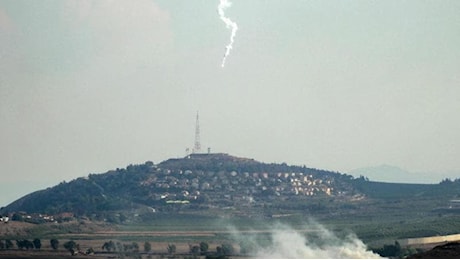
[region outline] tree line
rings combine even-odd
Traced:
[[[228,243],[224,243],[216,247],[215,251],[211,251],[208,243],[202,241],[197,244],[189,244],[189,254],[195,257],[204,256],[208,258],[225,258],[229,256],[235,255],[236,252],[232,244]],[[140,246],[137,242],[127,243],[115,242],[111,240],[106,242],[102,245],[101,249],[106,251],[108,253],[113,253],[123,257],[139,257],[141,252]],[[8,239],[0,240],[0,250],[18,249],[23,250],[40,250],[42,247],[42,241],[38,238],[31,240],[26,239],[14,240]],[[62,247],[68,251],[72,255],[82,254],[87,255],[96,253],[92,247],[84,251],[82,251],[79,244],[73,240],[69,240],[62,244]],[[147,241],[143,243],[143,252],[149,254],[153,254],[154,250],[150,242]],[[176,244],[168,244],[166,249],[169,256],[175,256],[177,252]],[[49,246],[54,250],[58,250],[61,244],[59,240],[55,238],[49,240]]]
[[[21,239],[15,240],[15,244],[11,239],[8,239],[0,240],[0,250],[10,249],[14,249],[16,245],[17,250],[18,249],[26,249],[24,250],[35,249],[40,250],[42,247],[42,243],[41,239],[37,238],[36,238],[31,241],[27,239]],[[56,239],[52,239],[48,242],[50,243],[50,247],[56,250],[58,249],[59,241]]]

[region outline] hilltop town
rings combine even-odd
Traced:
[[[285,164],[269,164],[261,163],[251,159],[234,157],[227,154],[191,154],[184,158],[171,159],[158,164],[148,162],[138,165],[130,165],[123,169],[118,169],[102,174],[90,174],[86,177],[78,178],[68,183],[64,182],[54,187],[31,194],[15,202],[5,209],[12,211],[24,211],[33,213],[52,214],[67,212],[74,212],[78,214],[92,213],[107,210],[119,210],[136,207],[147,207],[154,211],[163,211],[179,209],[171,205],[182,205],[181,209],[192,208],[198,208],[203,209],[233,207],[238,208],[250,206],[254,207],[303,198],[333,197],[347,199],[358,198],[359,194],[352,186],[353,177],[347,175],[326,171],[297,166],[289,166]]]
[[[356,178],[346,174],[300,166],[291,166],[284,163],[264,163],[248,158],[243,158],[221,153],[193,153],[181,158],[168,159],[157,164],[150,161],[144,163],[111,170],[105,173],[93,173],[22,197],[1,209],[0,216],[3,221],[3,237],[23,237],[35,230],[45,229],[64,236],[69,232],[73,234],[84,232],[106,232],[117,226],[122,229],[130,227],[152,228],[156,230],[184,228],[210,230],[221,230],[220,220],[243,222],[238,225],[247,228],[260,227],[280,221],[301,226],[307,218],[314,218],[341,230],[351,229],[367,242],[375,242],[377,246],[405,237],[426,237],[455,234],[458,228],[457,219],[459,209],[458,196],[459,180],[445,180],[438,184],[401,184],[373,182],[364,177]],[[27,224],[25,229],[15,229],[18,223]],[[391,249],[397,249],[399,245],[391,245]],[[395,255],[387,252],[382,255]]]

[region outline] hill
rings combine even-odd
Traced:
[[[225,154],[192,154],[184,158],[167,160],[156,165],[150,162],[138,165],[130,165],[123,169],[112,170],[102,174],[90,174],[86,177],[78,178],[69,182],[63,182],[53,187],[29,194],[15,201],[2,210],[12,212],[20,211],[54,214],[61,212],[74,212],[78,214],[86,214],[102,211],[121,210],[142,207],[154,207],[160,210],[166,208],[171,204],[187,204],[191,207],[206,207],[231,206],[235,204],[247,204],[270,200],[277,197],[284,199],[294,195],[313,196],[337,194],[353,189],[348,183],[352,177],[332,172],[296,166],[289,166],[285,164],[271,164],[261,163],[251,159],[235,157]]]
[[[167,212],[182,211],[212,211],[216,209],[233,209],[232,214],[249,214],[263,208],[263,214],[274,215],[294,210],[309,213],[341,214],[345,212],[355,212],[359,207],[354,204],[357,200],[362,202],[378,199],[412,199],[441,198],[444,202],[457,197],[458,182],[454,182],[432,185],[370,182],[365,177],[355,178],[347,174],[299,166],[290,166],[286,164],[264,163],[251,159],[220,154],[192,154],[184,158],[170,159],[157,164],[152,162],[136,165],[130,165],[123,169],[116,169],[100,174],[92,174],[26,195],[2,209],[2,214],[14,212],[53,214],[68,212],[78,215],[100,215],[104,216],[104,212],[125,211],[143,211]],[[336,204],[330,202],[341,202]]]

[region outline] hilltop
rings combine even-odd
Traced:
[[[90,174],[86,177],[78,178],[69,182],[63,182],[53,187],[28,194],[5,207],[3,211],[15,212],[20,211],[53,214],[64,212],[74,212],[78,214],[87,214],[102,211],[122,210],[146,207],[154,208],[158,210],[167,210],[171,204],[186,204],[190,207],[211,208],[215,207],[256,204],[272,201],[283,201],[295,196],[312,197],[338,195],[342,196],[354,192],[353,187],[349,184],[353,177],[333,172],[309,168],[302,166],[289,166],[285,164],[268,164],[259,162],[253,159],[242,158],[220,153],[218,154],[192,154],[184,158],[170,159],[157,164],[152,162],[136,165],[130,165],[123,169],[112,170],[102,174]]]
[[[439,210],[449,212],[449,200],[457,197],[458,182],[447,181],[441,184],[405,184],[385,183],[368,181],[365,177],[355,178],[350,175],[302,166],[290,166],[284,163],[265,163],[247,158],[242,158],[221,153],[212,154],[192,154],[183,158],[168,159],[157,164],[149,161],[139,165],[129,165],[125,168],[112,170],[99,174],[92,174],[42,190],[31,193],[19,199],[2,209],[2,214],[10,214],[16,212],[22,212],[52,215],[58,215],[62,213],[71,213],[77,216],[90,216],[101,219],[116,217],[116,222],[122,222],[129,216],[121,217],[120,212],[131,212],[127,215],[140,216],[146,213],[191,212],[202,214],[229,214],[235,216],[243,216],[260,215],[273,217],[299,213],[326,217],[357,214],[367,215],[369,211],[380,212],[381,208],[375,202],[379,200],[390,201],[394,208],[402,207],[408,202],[437,200],[427,210]]]
[[[8,231],[1,236],[18,237],[22,234],[39,234],[47,236],[58,234],[64,236],[68,233],[74,236],[84,230],[92,233],[109,229],[132,232],[142,230],[178,232],[185,235],[189,231],[203,231],[216,235],[216,230],[224,230],[227,224],[246,230],[265,230],[279,223],[285,223],[299,230],[305,230],[305,222],[312,218],[343,235],[353,232],[369,246],[387,256],[399,256],[392,251],[394,241],[403,238],[436,236],[460,233],[458,218],[460,211],[460,181],[447,179],[438,184],[410,184],[374,182],[363,176],[356,178],[348,174],[300,166],[292,166],[285,163],[266,163],[251,159],[219,153],[215,154],[192,154],[183,158],[169,159],[156,164],[150,161],[79,178],[28,194],[1,209],[0,216],[8,216],[10,222],[28,222],[23,224],[39,224]]]

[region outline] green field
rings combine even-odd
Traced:
[[[344,238],[351,234],[355,234],[362,241],[371,248],[380,248],[384,246],[393,244],[397,239],[460,233],[460,215],[441,213],[432,210],[434,201],[419,200],[410,202],[406,201],[372,200],[348,205],[335,201],[328,201],[319,213],[313,214],[296,210],[284,210],[283,214],[268,216],[272,211],[271,207],[247,209],[251,217],[236,216],[232,210],[215,214],[196,212],[155,213],[143,218],[143,221],[130,220],[122,224],[109,224],[102,222],[83,221],[79,220],[60,224],[44,224],[28,225],[22,235],[12,235],[0,237],[0,239],[28,239],[39,238],[43,241],[49,241],[52,237],[61,240],[61,245],[67,241],[72,240],[78,243],[84,249],[92,248],[97,252],[96,257],[108,257],[107,252],[101,248],[106,241],[112,241],[124,244],[137,243],[141,247],[147,241],[152,244],[154,253],[144,254],[140,248],[140,257],[168,257],[167,245],[172,244],[177,245],[176,257],[186,257],[189,251],[190,246],[205,242],[210,245],[210,249],[215,251],[217,247],[225,243],[234,245],[236,252],[240,252],[240,245],[245,238],[249,238],[257,244],[268,246],[272,241],[274,230],[287,230],[294,231],[314,241],[324,229],[331,231],[337,238]],[[44,250],[55,253],[62,258],[66,253],[64,249],[55,252],[45,245]],[[15,253],[25,253],[22,251],[3,252],[8,256]],[[34,253],[28,256],[42,257]],[[113,252],[111,256],[116,257],[121,257]],[[15,221],[5,225],[16,225]],[[430,204],[430,208],[421,208]],[[319,202],[311,201],[313,205]],[[342,210],[344,206],[349,210]]]
[[[273,243],[273,234],[280,230],[298,233],[307,238],[311,242],[316,242],[327,229],[340,239],[346,238],[353,233],[369,247],[376,249],[389,245],[394,245],[397,239],[454,234],[460,233],[460,211],[450,206],[450,200],[458,195],[455,187],[440,186],[416,185],[391,185],[383,183],[364,182],[362,187],[368,195],[366,198],[360,197],[344,199],[339,196],[295,199],[232,207],[210,208],[206,210],[194,210],[185,205],[172,206],[166,211],[153,212],[117,211],[106,213],[105,217],[123,215],[125,220],[121,223],[91,219],[87,217],[58,224],[51,223],[37,224],[24,223],[24,227],[17,226],[17,233],[0,233],[0,240],[32,239],[37,238],[48,241],[52,238],[57,238],[63,243],[72,239],[86,249],[92,248],[102,256],[106,257],[107,252],[102,249],[104,243],[110,241],[128,245],[135,243],[142,245],[147,241],[151,243],[156,257],[168,256],[167,246],[171,244],[177,245],[175,256],[187,256],[191,246],[204,242],[209,243],[211,251],[216,252],[218,246],[228,243],[233,244],[237,252],[241,252],[240,245],[245,244],[244,239],[250,239],[254,244],[267,246]],[[12,222],[1,227],[12,227],[20,222]],[[58,252],[60,256],[66,251],[61,248]],[[149,252],[142,257],[153,257]],[[16,251],[5,254],[10,257]]]

